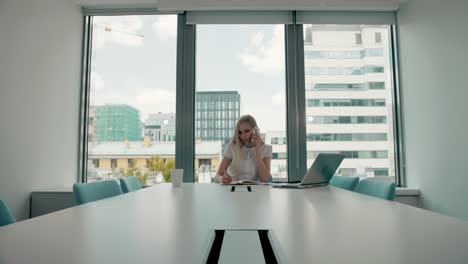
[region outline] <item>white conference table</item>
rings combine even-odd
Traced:
[[[268,186],[253,186],[253,192],[230,192],[231,187],[214,184],[184,184],[177,189],[168,184],[160,184],[131,193],[67,209],[0,228],[0,263],[33,263],[38,264],[65,263],[69,264],[120,263],[202,263],[207,255],[208,246],[212,240],[213,229],[271,229],[280,263],[381,263],[410,263],[414,264],[443,263],[468,263],[468,222],[398,203],[383,200],[328,186],[324,187],[300,190],[272,188]]]

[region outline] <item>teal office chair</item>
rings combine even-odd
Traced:
[[[142,188],[138,180],[135,176],[127,176],[129,177],[124,177],[120,179],[120,185],[124,194],[125,193],[136,191]]]
[[[384,181],[370,180],[364,179],[360,181],[355,190],[355,192],[380,198],[388,200],[392,200],[394,199],[395,191],[396,186],[395,183],[392,183]]]
[[[346,176],[340,176],[334,175],[330,181],[329,184],[335,187],[336,187],[352,191],[355,189],[359,182],[359,178],[358,177]]]
[[[0,227],[3,226],[11,224],[16,222],[9,209],[6,205],[1,199],[0,201]]]
[[[122,190],[116,180],[108,180],[106,181],[101,181],[89,183],[75,183],[73,186],[73,191],[77,205],[79,205],[107,198],[115,196],[122,194]]]

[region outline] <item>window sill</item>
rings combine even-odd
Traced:
[[[421,194],[420,193],[419,189],[402,187],[397,187],[395,193],[396,196],[418,196]],[[46,189],[39,189],[32,191],[35,192],[41,193],[58,192],[62,192],[66,193],[68,192],[72,192],[72,186],[63,186],[65,187],[61,187]],[[144,187],[148,187],[150,186],[146,186]]]
[[[397,187],[395,192],[395,196],[419,196],[420,194],[420,193],[419,189],[412,188],[398,187]]]

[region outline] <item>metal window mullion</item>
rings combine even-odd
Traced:
[[[78,173],[77,182],[85,182],[87,181],[88,137],[88,127],[89,117],[88,119],[89,107],[90,82],[91,66],[92,42],[92,26],[93,16],[84,16],[83,27],[82,57],[81,76],[80,108],[80,114],[79,118],[80,122],[79,129],[79,150]]]
[[[303,26],[302,24],[300,25],[295,25],[296,31],[296,64],[297,84],[296,82],[297,96],[297,104],[298,114],[297,112],[298,125],[296,128],[298,131],[298,148],[299,162],[300,166],[299,169],[299,173],[301,180],[306,173],[307,169],[307,152],[306,129],[306,116],[305,93],[305,74],[304,51]]]
[[[194,107],[195,73],[195,25],[186,25],[186,17],[184,13],[178,16],[178,30],[177,53],[177,69],[176,92],[176,168],[184,168],[184,182],[194,182],[194,158],[195,154],[194,139],[194,116],[193,111]]]
[[[185,156],[183,140],[184,140],[183,130],[184,118],[183,112],[184,108],[184,103],[183,101],[184,97],[184,93],[185,80],[184,75],[185,69],[184,64],[185,50],[184,46],[185,26],[185,16],[181,15],[178,15],[178,21],[177,28],[178,26],[177,39],[177,60],[176,65],[177,69],[176,78],[176,138],[175,147],[176,145],[176,151],[175,160],[176,168],[184,168],[184,164]]]
[[[305,122],[305,104],[304,75],[302,25],[293,25],[285,25],[286,71],[287,128],[288,148],[288,157],[287,161],[288,167],[288,181],[300,181],[305,174],[306,162]]]
[[[186,43],[186,53],[187,57],[185,68],[186,66],[186,77],[184,109],[185,120],[184,129],[186,134],[185,139],[186,144],[185,151],[186,152],[185,167],[184,180],[186,182],[195,182],[195,173],[194,169],[195,165],[195,138],[194,134],[195,126],[194,118],[195,100],[195,29],[196,25],[185,25],[187,37],[184,39]]]
[[[403,119],[401,97],[400,84],[398,62],[398,44],[397,40],[398,28],[397,26],[390,26],[390,50],[391,58],[390,62],[393,73],[392,77],[394,86],[393,87],[394,91],[393,95],[394,107],[393,111],[394,119],[394,139],[395,161],[395,181],[397,186],[406,187],[405,171],[406,165],[405,163],[404,148]]]

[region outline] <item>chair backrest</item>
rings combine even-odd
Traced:
[[[77,205],[85,204],[86,203],[103,199],[115,196],[122,194],[122,190],[116,180],[107,180],[105,181],[100,181],[89,183],[75,183],[73,186],[73,191]]]
[[[123,193],[126,193],[134,191],[141,189],[141,186],[138,180],[135,176],[127,176],[129,177],[124,177],[120,179],[120,185],[122,189]]]
[[[395,184],[390,182],[373,180],[364,179],[359,182],[359,183],[356,188],[355,191],[359,193],[368,195],[388,200],[393,200],[394,198],[396,185]]]
[[[0,201],[0,226],[2,226],[14,223],[16,222],[9,209],[6,205],[1,199]]]
[[[334,175],[330,181],[329,184],[336,187],[352,191],[354,190],[359,182],[359,178],[358,177],[346,176],[340,176]]]

